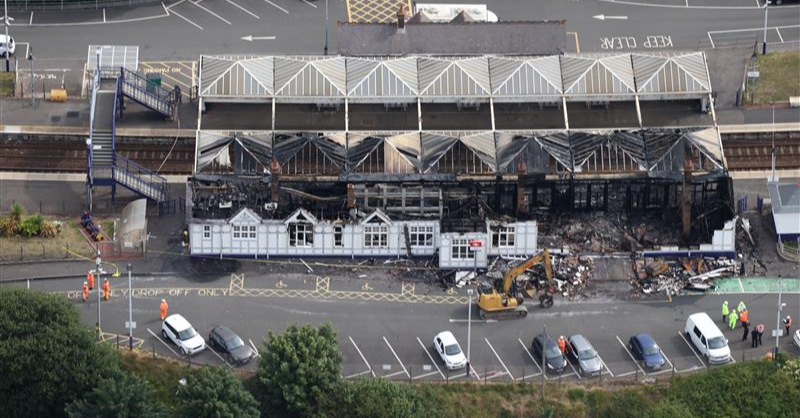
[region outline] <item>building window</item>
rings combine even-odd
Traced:
[[[338,225],[334,226],[334,247],[343,247],[343,226],[341,225]]]
[[[515,226],[501,226],[492,232],[492,243],[493,247],[513,247],[515,244]]]
[[[388,248],[388,228],[384,225],[366,225],[364,228],[364,246],[367,248]]]
[[[256,240],[256,232],[257,226],[243,226],[233,225],[233,238],[241,240]]]
[[[474,252],[470,251],[469,240],[467,239],[453,239],[451,247],[451,258],[455,260],[456,259],[464,260],[469,259],[469,260],[474,259]]]
[[[410,243],[412,247],[433,247],[433,233],[434,229],[433,226],[410,226],[409,229],[409,237]]]
[[[210,239],[211,237],[211,226],[207,225],[204,225],[203,228],[203,238],[206,239]]]
[[[302,222],[304,223],[296,223],[294,222],[289,224],[288,228],[289,240],[289,245],[292,247],[309,247],[313,246],[313,224]]]

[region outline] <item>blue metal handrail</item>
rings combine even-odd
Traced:
[[[121,68],[122,79],[125,84],[136,90],[138,90],[149,96],[154,96],[158,99],[173,105],[177,100],[178,89],[169,90],[142,76],[125,68]]]
[[[118,176],[133,179],[136,183],[150,188],[158,192],[162,197],[167,195],[167,180],[162,176],[120,155],[119,154],[115,168],[115,176]],[[120,177],[115,177],[116,181]],[[120,182],[124,184],[126,182]],[[141,191],[143,189],[137,189]]]
[[[118,99],[120,94],[121,88],[121,77],[118,77],[116,81],[116,85],[114,93],[112,121],[111,129],[112,145],[112,165],[115,166],[116,164],[116,146],[115,142],[116,136],[116,124],[117,114],[119,103]]]
[[[93,171],[92,167],[93,157],[93,148],[94,144],[93,140],[95,116],[97,95],[97,92],[99,88],[100,80],[100,75],[99,71],[96,71],[92,80],[92,88],[90,104],[90,114],[89,135],[89,139],[87,147],[87,181],[91,186],[93,183]]]

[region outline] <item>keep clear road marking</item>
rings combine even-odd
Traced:
[[[354,341],[351,336],[348,336],[349,339],[368,368],[368,371],[373,375],[371,376],[376,377],[376,375],[372,369],[372,368]]]
[[[254,13],[250,11],[236,3],[230,0],[225,0],[229,3],[245,12],[249,14],[257,19],[260,19],[260,17]]]
[[[312,3],[311,3],[307,0],[302,0],[303,2],[316,9],[318,7]]]
[[[522,340],[518,338],[518,342],[522,345],[522,347],[531,359],[536,366],[539,371],[539,374],[533,375],[530,377],[537,376],[543,373],[543,370],[539,365],[532,354],[525,345],[522,341]],[[546,380],[548,379],[545,372],[545,376],[544,376]]]
[[[639,363],[628,349],[627,347],[617,335],[616,338],[626,352],[630,357],[635,364],[636,366],[642,373],[645,377],[647,375],[644,371],[640,366]]]
[[[165,342],[148,328],[147,327],[147,331],[167,348],[177,357],[181,358],[182,357]]]
[[[411,377],[406,368],[393,348],[389,343],[385,336],[381,337],[387,345],[402,368],[407,377],[409,378]]]
[[[484,338],[485,341],[498,360],[505,370],[506,374],[510,377],[512,381],[515,380],[514,376],[511,374],[509,370],[500,357],[489,341],[488,338]],[[496,377],[500,375],[496,375],[492,377]]]
[[[211,10],[199,4],[199,3],[204,0],[199,0],[195,1],[191,1],[189,2],[201,9],[216,17],[229,25],[232,25],[232,23]]]
[[[442,378],[443,379],[445,379],[445,377],[438,366],[437,362],[434,359],[428,350],[422,342],[419,337],[415,337],[420,345],[423,349]],[[420,378],[425,376],[419,376],[412,378],[415,379]]]
[[[266,2],[287,14],[289,14],[291,13],[287,10],[269,0],[263,0]]]
[[[218,353],[209,345],[207,345],[207,348],[213,353],[227,366],[232,369],[233,369],[233,366],[230,364]]]
[[[678,332],[678,334],[681,338],[687,345],[695,356],[700,362],[704,368],[708,368],[705,363],[702,359],[696,352],[690,343],[689,343],[681,332]]]

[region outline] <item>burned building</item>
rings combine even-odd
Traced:
[[[525,256],[536,251],[540,218],[546,215],[599,211],[615,213],[656,213],[674,224],[683,224],[686,243],[706,241],[731,215],[731,188],[712,108],[710,82],[703,52],[660,54],[580,54],[533,56],[203,56],[200,61],[199,86],[200,106],[195,169],[188,192],[191,254],[195,255],[282,256],[438,256],[441,267],[483,266],[494,255]]]

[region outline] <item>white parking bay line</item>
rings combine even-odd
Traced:
[[[445,379],[444,375],[441,371],[436,362],[428,350],[419,338],[418,336],[416,339],[425,352],[428,357],[431,361],[431,362],[434,366],[443,379]]]
[[[250,11],[238,4],[230,0],[225,0],[229,3],[243,11],[249,14],[257,19],[260,19],[260,17],[254,13]]]
[[[613,373],[607,365],[600,355],[598,353],[598,358],[600,359],[601,363],[606,370],[612,378],[615,377]]]
[[[674,365],[673,364],[666,355],[662,349],[661,352],[661,353],[665,360],[666,360],[670,367],[669,368],[670,370],[674,369]]]
[[[700,362],[703,367],[707,369],[707,367],[705,363],[702,359],[695,351],[691,344],[689,343],[681,332],[678,332],[678,334],[681,338],[687,345],[695,356]]]
[[[147,331],[167,348],[176,356],[180,358],[181,356],[174,350],[165,342],[148,328],[147,327]]]
[[[230,368],[233,369],[233,366],[230,364],[218,353],[217,353],[210,345],[206,347],[213,353],[226,365]]]
[[[621,345],[625,351],[630,357],[637,367],[642,373],[643,375],[647,375],[646,374],[642,368],[640,367],[639,363],[628,349],[627,347],[617,335],[616,338]]]
[[[364,371],[349,375],[348,376],[344,376],[345,379],[349,379],[353,378],[358,377],[371,372],[370,370],[365,370],[367,371]]]
[[[779,29],[776,27],[775,29],[780,39],[781,43],[784,43],[784,39]]]
[[[249,342],[255,353],[255,357],[260,357],[260,354],[258,350],[252,341],[253,340],[248,339]]]
[[[396,376],[400,374],[404,374],[405,372],[403,370],[383,376],[385,378],[390,378]]]
[[[579,380],[582,380],[581,374],[577,372],[577,371],[569,360],[567,360],[567,362],[570,367],[573,371],[573,373],[577,376]]]
[[[431,372],[421,375],[412,377],[412,380],[422,379],[436,374],[441,372],[434,371],[431,371]]]
[[[189,2],[201,9],[202,9],[226,23],[230,25],[232,25],[233,24],[229,21],[225,19],[216,13],[205,7],[199,4],[201,0],[197,0],[199,1],[191,1]]]
[[[287,14],[289,14],[291,13],[287,10],[269,0],[263,0],[266,2],[282,11]]]
[[[307,0],[302,0],[303,2],[316,9],[318,7],[312,3],[311,3]]]
[[[489,341],[488,338],[484,338],[485,341],[498,360],[505,370],[507,375],[513,380],[515,380],[514,376],[511,374],[509,370],[500,357]]]
[[[176,12],[172,10],[167,8],[168,14],[174,14],[174,15],[179,17],[189,23],[201,30],[205,30],[202,27],[189,19]]]
[[[403,369],[403,370],[407,376],[408,377],[410,378],[410,374],[408,372],[406,368],[395,351],[389,343],[385,336],[382,337],[382,338],[389,348]]]
[[[374,378],[376,376],[371,366],[362,353],[352,338],[352,337],[348,336],[349,339],[368,368],[368,372],[369,370]]]

